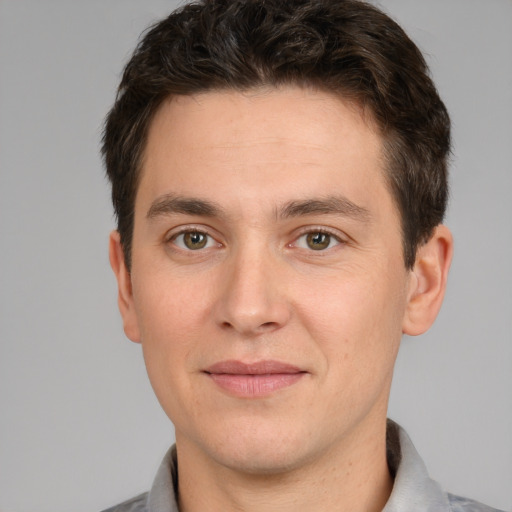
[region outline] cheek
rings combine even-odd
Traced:
[[[134,296],[143,342],[165,344],[171,346],[184,343],[206,324],[209,310],[209,291],[199,283],[187,277],[178,278],[174,276],[172,272],[155,272],[154,274],[148,273],[144,275],[134,277]]]
[[[343,362],[344,368],[348,364],[357,366],[356,370],[365,367],[369,370],[381,366],[386,359],[392,365],[401,337],[402,318],[405,310],[405,286],[402,286],[403,278],[387,269],[380,272],[369,272],[366,267],[365,271],[353,269],[349,272],[340,272],[336,277],[332,277],[323,287],[312,287],[302,292],[304,299],[297,308],[307,329],[318,343],[327,360]]]
[[[208,311],[198,294],[193,293],[194,286],[183,286],[166,275],[148,273],[134,277],[134,298],[136,305],[143,353],[148,375],[157,396],[167,412],[169,408],[168,400],[175,401],[168,391],[180,386],[186,379],[187,374],[190,370],[187,365],[189,355],[193,350],[205,325],[204,320]]]
[[[161,406],[173,422],[177,419],[176,411],[184,410],[185,404],[195,398],[189,394],[187,384],[192,370],[190,361],[201,335],[200,331],[204,331],[205,308],[200,299],[192,293],[193,287],[180,287],[179,284],[161,276],[145,276],[140,287],[134,279],[134,297],[136,301],[144,360],[149,379]]]

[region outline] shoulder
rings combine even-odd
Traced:
[[[102,512],[147,512],[147,503],[148,493],[146,492],[124,502],[112,507],[105,510]]]
[[[504,512],[473,500],[447,493],[447,496],[450,504],[450,508],[452,512]]]

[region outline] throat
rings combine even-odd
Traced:
[[[326,453],[325,460],[316,460],[304,465],[284,471],[263,473],[244,471],[212,461],[203,460],[200,466],[188,457],[179,457],[183,450],[178,449],[178,465],[179,469],[178,486],[179,508],[180,512],[201,512],[205,510],[212,512],[294,512],[327,512],[331,511],[364,512],[381,512],[392,492],[393,482],[388,467],[384,440],[381,444],[380,456],[376,456],[376,450],[368,450],[371,455],[370,460],[366,458],[339,457],[337,453]]]

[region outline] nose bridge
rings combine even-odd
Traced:
[[[280,268],[280,263],[278,255],[270,249],[269,244],[262,240],[255,239],[239,245],[232,253],[226,266],[226,272],[222,292],[219,297],[218,310],[218,319],[222,326],[247,335],[255,335],[277,329],[286,323],[289,316],[289,312],[282,281],[284,276]]]

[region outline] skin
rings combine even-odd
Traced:
[[[110,235],[110,260],[119,284],[119,305],[128,338],[142,345],[149,377],[161,405],[175,425],[179,468],[180,508],[185,511],[207,510],[281,511],[382,510],[392,487],[385,456],[385,422],[392,372],[402,333],[418,335],[432,324],[442,302],[452,250],[451,234],[440,225],[431,240],[420,248],[413,271],[404,267],[399,213],[384,180],[381,138],[369,119],[354,106],[324,92],[291,87],[245,92],[213,92],[167,100],[151,123],[136,202],[131,273],[127,270],[117,231]],[[302,371],[295,382],[279,389],[240,396],[219,386],[204,369],[225,360],[252,363],[270,360],[292,365]]]

